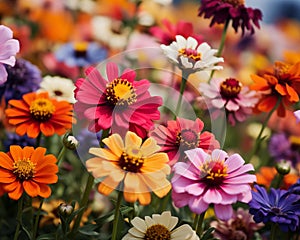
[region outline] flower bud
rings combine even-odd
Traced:
[[[275,167],[278,173],[282,175],[285,175],[289,173],[291,169],[291,167],[290,162],[286,161],[287,160],[283,160],[279,162],[278,162]]]
[[[60,215],[65,216],[69,216],[73,213],[74,209],[74,207],[72,205],[64,203],[61,203],[58,208],[59,212]]]
[[[63,138],[63,143],[65,147],[71,150],[75,150],[78,147],[79,143],[76,138],[71,134],[73,133],[66,133]]]

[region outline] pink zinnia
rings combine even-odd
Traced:
[[[203,38],[200,34],[195,34],[194,31],[192,23],[190,22],[183,21],[181,20],[175,24],[173,24],[168,20],[163,18],[162,23],[162,27],[156,26],[150,28],[150,32],[154,37],[158,39],[158,41],[162,44],[169,45],[174,41],[176,41],[176,35],[180,35],[186,38],[190,37],[190,36],[196,39],[198,43],[202,43],[203,42]]]
[[[252,109],[258,101],[258,96],[256,91],[251,91],[247,86],[243,86],[241,82],[240,82],[234,78],[228,78],[224,80],[215,78],[209,83],[200,83],[199,90],[202,95],[200,99],[204,100],[212,114],[213,118],[217,117],[223,112],[219,110],[226,110],[227,116],[230,124],[235,125],[236,121],[242,122],[246,120],[247,116],[252,115]]]
[[[201,149],[197,148],[185,152],[188,158],[188,162],[179,162],[175,164],[173,168],[175,173],[172,179],[173,192],[172,193],[172,198],[176,207],[180,208],[188,205],[191,211],[195,213],[200,214],[207,210],[210,204],[214,204],[215,215],[222,220],[227,220],[232,216],[233,210],[231,205],[239,201],[247,203],[251,200],[252,197],[250,184],[256,181],[256,176],[247,172],[255,170],[251,164],[244,164],[245,162],[239,154],[234,154],[230,156],[224,151],[217,149],[213,150],[210,156]]]
[[[185,156],[184,151],[196,148],[202,148],[205,152],[210,152],[214,149],[220,147],[219,142],[215,138],[215,136],[211,133],[206,131],[201,133],[204,127],[204,123],[200,119],[196,119],[195,121],[187,119],[177,117],[177,120],[172,120],[167,122],[167,127],[161,125],[157,126],[154,130],[149,133],[151,137],[152,137],[156,140],[158,145],[162,147],[160,151],[167,153],[169,157],[169,165],[173,165],[179,160],[183,160]]]
[[[129,130],[135,132],[141,137],[145,137],[148,131],[153,125],[153,120],[157,120],[161,117],[158,108],[162,103],[162,98],[157,96],[152,97],[149,92],[150,82],[146,79],[135,81],[136,73],[130,69],[125,69],[122,74],[119,74],[118,66],[114,63],[107,63],[106,68],[106,72],[107,78],[102,77],[97,68],[89,68],[87,71],[87,79],[78,79],[76,84],[75,97],[78,100],[75,104],[75,109],[79,116],[82,115],[91,121],[89,125],[89,130],[97,132],[103,130],[111,128],[111,132],[123,135]]]

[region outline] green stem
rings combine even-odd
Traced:
[[[271,184],[271,187],[277,189],[279,188],[284,177],[282,174],[278,174],[274,179]]]
[[[14,240],[17,240],[19,236],[21,226],[22,222],[23,205],[23,194],[20,199],[18,201],[18,205],[17,220],[18,223],[17,226],[14,237]]]
[[[190,73],[184,73],[186,72],[182,71],[182,78],[180,88],[180,93],[176,108],[175,113],[174,120],[176,120],[176,118],[178,115],[179,114],[182,102],[183,95],[186,85],[189,74]]]
[[[275,240],[276,238],[277,224],[275,223],[273,223],[271,227],[271,231],[270,240]]]
[[[57,159],[58,159],[57,165],[59,168],[61,164],[66,150],[67,148],[64,146],[63,146],[58,155]]]
[[[37,238],[36,237],[38,227],[39,219],[42,207],[44,200],[45,199],[42,199],[39,206],[36,216],[35,220],[34,225],[32,236],[32,238],[33,240]]]
[[[198,218],[198,222],[196,227],[195,230],[198,236],[201,236],[203,231],[203,222],[206,211],[202,212],[204,213],[199,214],[197,218]]]
[[[118,196],[115,208],[115,212],[113,224],[113,228],[112,235],[111,239],[114,240],[115,240],[117,239],[117,235],[118,225],[120,214],[120,209],[122,197],[122,193],[120,190],[118,193]]]
[[[196,229],[198,225],[200,215],[198,214],[196,214],[194,220],[193,226],[195,230],[196,230]]]
[[[43,133],[39,133],[36,139],[36,147],[39,147],[40,145],[42,134]]]
[[[227,20],[224,25],[224,28],[223,29],[220,43],[217,54],[216,53],[216,57],[220,57],[223,51],[225,44],[226,37],[229,24],[230,20],[231,19],[227,19]],[[212,70],[210,76],[208,83],[209,82],[212,78],[214,74],[215,70]]]
[[[167,207],[170,201],[171,197],[171,189],[166,196],[162,199],[162,202],[160,206],[160,211],[162,212],[167,210]]]

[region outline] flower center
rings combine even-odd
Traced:
[[[137,95],[133,86],[130,82],[125,79],[121,79],[117,78],[118,79],[114,79],[111,83],[109,83],[106,89],[106,98],[109,102],[113,104],[113,105],[126,106],[133,104],[137,99]]]
[[[21,181],[26,180],[27,180],[33,177],[35,172],[35,166],[36,164],[31,162],[29,158],[27,159],[19,160],[15,162],[14,161],[13,168],[13,172]]]
[[[183,150],[184,151],[190,149],[196,148],[199,144],[199,134],[194,131],[190,129],[183,129],[182,131],[177,134],[176,140],[176,144],[180,146]]]
[[[46,121],[50,119],[52,115],[55,110],[55,107],[51,101],[47,99],[41,98],[42,99],[37,99],[32,102],[30,106],[30,113],[33,118],[34,119],[38,121],[42,122]]]
[[[164,226],[160,224],[157,224],[153,225],[147,229],[144,238],[144,240],[171,240],[171,234],[169,230]]]
[[[75,42],[73,46],[74,50],[74,53],[75,57],[79,58],[80,57],[86,57],[87,52],[88,44],[87,42],[76,42],[76,44]]]
[[[221,0],[222,2],[231,4],[232,6],[236,7],[240,6],[245,5],[245,0]]]
[[[276,214],[280,214],[281,213],[281,209],[277,207],[273,207],[272,206],[271,211]]]
[[[227,173],[227,167],[228,166],[224,165],[224,161],[218,160],[210,160],[203,164],[200,168],[201,174],[200,172],[200,177],[203,182],[212,187],[217,187],[222,184],[222,183],[224,179],[228,174]]]
[[[275,62],[274,69],[275,76],[280,80],[282,80],[283,77],[284,79],[284,74],[285,76],[288,72],[290,68],[290,66],[291,65],[280,62]]]
[[[123,152],[119,160],[119,167],[125,171],[133,172],[134,173],[138,173],[142,167],[144,162],[144,159],[142,158],[142,154],[140,150],[138,149],[132,148],[130,148],[126,149],[126,152]]]
[[[62,96],[63,94],[63,92],[59,90],[55,90],[54,93],[56,96]]]
[[[220,88],[220,92],[222,97],[224,98],[228,98],[233,99],[231,98],[236,98],[240,92],[242,87],[240,82],[233,78],[229,78],[227,79],[221,83]]]
[[[177,52],[179,52],[179,55],[186,57],[194,61],[198,61],[201,60],[201,53],[197,52],[197,50],[193,49],[188,49],[185,48],[181,49]]]

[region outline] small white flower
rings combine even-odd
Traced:
[[[49,96],[54,98],[58,100],[64,100],[73,103],[75,102],[74,93],[75,88],[74,83],[70,79],[57,76],[52,76],[46,75],[48,76],[43,77],[43,81],[41,82],[39,91],[47,91],[49,94]]]
[[[199,45],[196,39],[189,37],[186,39],[180,35],[176,35],[176,41],[173,41],[169,46],[162,44],[161,47],[167,57],[173,62],[178,65],[178,67],[189,72],[189,73],[193,73],[198,71],[213,70],[220,70],[224,68],[221,66],[216,66],[217,63],[224,61],[222,57],[213,56],[217,53],[217,49],[213,49],[205,42]]]
[[[133,226],[128,232],[121,240],[127,240],[150,239],[156,239],[177,240],[199,240],[199,238],[196,234],[194,230],[187,224],[185,224],[177,228],[175,228],[178,222],[178,217],[173,217],[169,211],[166,211],[161,214],[153,214],[152,217],[146,216],[144,220],[136,216],[131,222]]]

